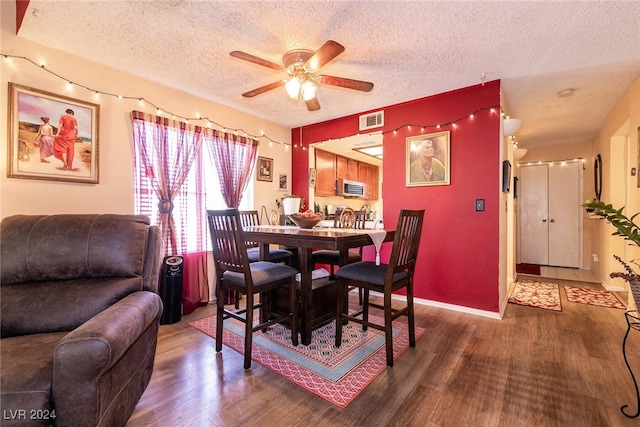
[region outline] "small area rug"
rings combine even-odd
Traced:
[[[572,302],[618,309],[626,309],[625,305],[611,292],[606,290],[597,290],[585,288],[566,286],[564,286],[568,301]]]
[[[533,275],[541,275],[541,269],[540,265],[534,264],[516,264],[516,271],[517,273]]]
[[[529,281],[521,280],[516,282],[509,300],[510,303],[557,311],[562,311],[558,284],[535,281]]]
[[[370,328],[365,332],[361,330],[361,325],[352,322],[343,329],[343,342],[340,348],[334,347],[335,333],[335,321],[312,331],[311,345],[307,346],[300,344],[296,347],[291,344],[290,330],[282,325],[276,325],[264,333],[253,333],[252,360],[343,409],[380,374],[386,369],[385,345],[383,332]],[[228,319],[224,321],[223,344],[244,355],[244,324],[234,319]],[[394,360],[409,348],[407,325],[399,322],[394,322],[393,336]],[[215,339],[215,315],[188,324]],[[422,336],[426,330],[416,326],[416,339]],[[382,319],[370,315],[370,320],[383,323]]]

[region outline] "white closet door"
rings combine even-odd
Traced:
[[[549,265],[556,266],[579,268],[581,263],[580,219],[582,214],[581,200],[579,191],[580,173],[582,165],[576,161],[563,164],[553,164],[549,166]]]
[[[579,268],[581,264],[581,219],[582,213],[580,189],[582,166],[581,162],[568,162],[564,164],[549,164],[527,165],[519,167],[519,178],[520,188],[518,202],[518,262],[544,265]]]
[[[518,257],[520,263],[548,265],[549,255],[548,188],[548,167],[545,163],[540,165],[523,166],[519,167],[519,182],[520,186],[518,199],[519,213],[518,221],[519,227],[518,244],[519,250]]]

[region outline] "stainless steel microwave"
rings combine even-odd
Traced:
[[[351,197],[363,197],[365,194],[365,184],[360,182],[342,179],[337,179],[336,194],[340,196]]]

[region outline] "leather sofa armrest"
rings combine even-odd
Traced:
[[[62,415],[75,413],[81,408],[89,413],[94,413],[99,399],[99,381],[101,376],[110,370],[132,345],[154,322],[158,322],[163,310],[161,298],[156,294],[148,291],[140,291],[131,294],[109,307],[74,330],[64,337],[57,346],[54,352],[52,390],[57,412]]]
[[[159,279],[163,256],[164,249],[161,235],[159,227],[151,225],[149,229],[148,245],[146,255],[143,272],[143,289],[153,291],[151,292],[159,293]]]

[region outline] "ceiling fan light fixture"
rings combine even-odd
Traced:
[[[300,92],[301,84],[300,78],[297,76],[293,76],[285,85],[285,89],[289,97],[290,97],[295,100],[297,100],[299,96]]]
[[[302,85],[301,90],[302,88],[302,96],[304,101],[308,101],[316,97],[317,93],[317,86],[310,80],[306,80]]]

